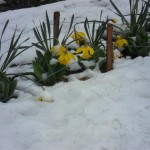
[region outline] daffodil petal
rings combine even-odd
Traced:
[[[81,41],[85,39],[86,37],[85,33],[83,32],[76,32],[70,36],[75,40],[77,41],[75,42],[79,45]]]
[[[58,55],[61,55],[67,51],[65,47],[63,46],[61,46],[58,50]]]
[[[117,40],[114,44],[114,46],[119,47],[117,48],[121,48],[125,45],[128,45],[128,41],[120,36],[117,36],[118,39]]]
[[[83,51],[83,48],[78,48],[76,51],[76,53],[79,53]]]
[[[76,57],[71,53],[69,54],[68,54],[70,58],[71,59],[76,60]]]

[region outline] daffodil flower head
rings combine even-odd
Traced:
[[[41,93],[40,94],[37,98],[37,100],[43,102],[43,101],[46,102],[53,102],[54,101],[52,96],[49,92],[45,91],[44,91]]]
[[[76,42],[79,46],[86,38],[86,36],[84,32],[79,32],[75,31],[75,33],[70,36],[75,40],[76,40]]]
[[[39,101],[43,101],[43,99],[40,95],[37,99]]]
[[[58,55],[61,55],[67,52],[67,51],[66,47],[61,45],[58,50]]]
[[[81,47],[77,49],[76,53],[78,53],[82,52],[81,58],[86,59],[90,58],[94,53],[94,49],[88,46],[89,45],[84,45],[84,47]]]
[[[52,47],[50,50],[52,52],[53,56],[57,56],[58,55],[58,51],[62,45],[60,44],[57,45]]]
[[[117,19],[112,19],[110,20],[114,23],[117,23]]]
[[[118,47],[116,48],[121,48],[125,45],[128,45],[128,41],[121,36],[119,34],[117,37],[117,40],[114,44],[114,46]]]
[[[59,55],[58,61],[61,63],[59,64],[68,65],[70,64],[70,61],[71,59],[76,60],[76,57],[71,53],[69,53],[67,49],[63,46],[61,46],[58,51],[58,55]]]

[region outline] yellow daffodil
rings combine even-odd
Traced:
[[[39,101],[43,101],[43,99],[40,95],[37,99]]]
[[[81,42],[85,40],[86,36],[84,32],[76,32],[70,36],[75,40],[76,40],[76,42],[79,46],[80,42]]]
[[[117,23],[117,19],[112,19],[110,20],[114,23]]]
[[[114,46],[119,47],[117,48],[121,48],[125,45],[128,45],[128,41],[121,36],[117,36],[117,40],[114,44]]]
[[[50,50],[52,52],[53,56],[57,56],[58,55],[58,51],[62,45],[60,44],[57,45],[52,47]]]
[[[58,50],[58,55],[61,55],[67,52],[67,50],[64,46],[60,46]]]
[[[38,101],[45,102],[53,102],[54,101],[52,96],[48,91],[44,91],[42,92],[41,92],[37,98]]]
[[[48,99],[41,96],[40,96],[36,99],[39,101],[44,102],[42,101],[47,102],[53,102],[53,99]]]
[[[75,56],[71,53],[69,53],[67,49],[63,46],[61,46],[58,51],[58,55],[60,55],[58,59],[58,60],[61,64],[66,65],[70,64],[70,61],[71,59],[76,60]]]
[[[66,65],[70,64],[70,61],[71,59],[76,60],[75,56],[71,53],[65,53],[67,54],[60,55],[60,58],[59,56],[58,60],[61,64]]]
[[[90,47],[87,45],[83,46],[85,47],[81,47],[77,49],[76,53],[78,53],[83,52],[81,56],[81,58],[86,59],[90,58],[94,53],[94,49]]]

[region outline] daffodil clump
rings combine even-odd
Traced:
[[[71,37],[75,40],[78,45],[82,47],[79,47],[76,51],[77,54],[82,53],[81,56],[82,59],[87,59],[91,57],[94,53],[94,49],[88,45],[86,39],[87,39],[85,33],[83,32],[79,32],[75,31],[74,35],[73,33]]]
[[[77,59],[74,54],[69,52],[66,47],[61,45],[62,46],[58,45],[56,46],[51,48],[51,52],[53,53],[53,51],[55,55],[58,56],[58,60],[60,64],[67,65],[69,65],[71,61],[71,59],[73,60],[77,60]],[[91,57],[92,57],[92,56],[94,53],[94,49],[89,46],[86,44],[84,46],[80,47],[76,50],[76,54],[80,54],[78,53],[82,54],[79,56],[83,59],[87,59]]]
[[[84,32],[76,32],[70,36],[76,41],[76,43],[81,47],[79,47],[76,51],[76,54],[82,54],[79,56],[83,59],[88,59],[93,56],[94,52],[94,49],[88,45],[85,39],[86,39],[86,36]],[[60,44],[57,45],[52,47],[50,50],[53,56],[56,56],[58,58],[58,62],[61,64],[65,65],[69,65],[71,61],[72,60],[76,61],[77,59],[77,57],[72,53],[68,51],[67,47]],[[83,44],[84,42],[84,45],[80,46],[82,40]]]

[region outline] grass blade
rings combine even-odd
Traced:
[[[48,34],[49,40],[50,38],[51,39],[51,29],[50,23],[47,11],[46,12],[46,20],[47,26]],[[52,40],[50,40],[49,47],[50,49],[51,47],[51,41]]]
[[[124,16],[113,2],[114,1],[110,0],[111,3],[113,7],[114,7],[118,14],[123,20],[123,22],[124,20],[129,27],[129,24],[125,17]]]

